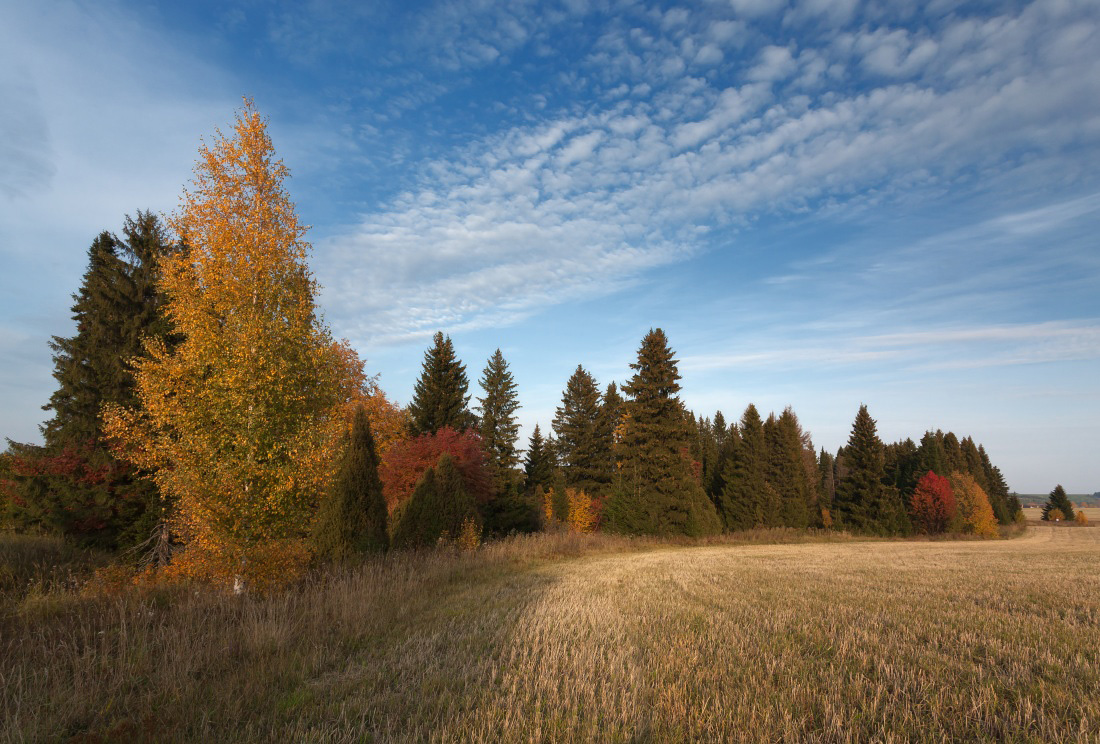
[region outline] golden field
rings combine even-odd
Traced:
[[[290,594],[274,598],[235,598],[175,590],[97,600],[46,589],[20,599],[1,623],[2,740],[151,741],[822,741],[1100,741],[1100,528],[1038,527],[1017,538],[997,541],[891,541],[799,536],[777,531],[698,546],[595,536],[545,535],[491,544],[474,553],[432,552],[396,555],[314,578]]]

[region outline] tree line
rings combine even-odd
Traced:
[[[87,268],[72,307],[77,332],[51,341],[57,389],[49,401],[42,446],[11,442],[0,460],[0,491],[5,522],[23,529],[44,529],[150,558],[156,569],[193,578],[261,584],[294,576],[312,559],[341,560],[357,553],[448,542],[468,545],[506,534],[551,529],[604,530],[627,534],[704,536],[762,527],[831,528],[881,536],[950,531],[989,535],[1018,518],[1020,507],[980,443],[938,431],[886,445],[865,405],[859,408],[848,442],[835,453],[818,452],[791,408],[763,417],[751,403],[736,422],[694,415],[681,400],[676,356],[663,330],[651,329],[642,339],[628,380],[603,386],[581,365],[570,375],[548,430],[536,425],[524,449],[519,447],[519,390],[499,348],[485,363],[476,398],[449,336],[436,332],[407,408],[390,402],[347,343],[334,340],[315,309],[316,285],[305,263],[309,248],[284,187],[286,168],[276,158],[262,118],[247,102],[230,136],[201,149],[192,184],[166,225],[146,211],[125,220],[120,237],[105,231],[90,245]]]

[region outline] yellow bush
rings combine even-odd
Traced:
[[[587,495],[583,490],[567,489],[566,494],[568,502],[568,525],[571,531],[583,533],[590,533],[595,531],[598,520],[597,508],[592,498]]]
[[[1088,519],[1084,512],[1079,509],[1076,513],[1075,518],[1075,522],[1079,525],[1083,526],[1088,525]]]

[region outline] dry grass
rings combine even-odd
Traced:
[[[2,740],[159,741],[171,740],[460,741],[955,741],[1098,741],[1100,732],[1100,529],[1031,528],[1023,538],[994,542],[813,540],[799,544],[720,544],[692,547],[600,537],[546,536],[497,543],[473,554],[431,553],[398,555],[314,580],[293,594],[267,600],[172,594],[70,603],[57,609],[25,608],[1,626]],[[792,538],[788,532],[754,536],[756,542]]]

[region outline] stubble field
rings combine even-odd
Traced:
[[[868,541],[825,539],[793,543],[678,546],[601,537],[545,536],[493,544],[472,555],[438,552],[391,557],[315,581],[280,599],[238,599],[178,593],[106,600],[42,598],[3,620],[2,678],[4,740],[76,740],[551,741],[1100,741],[1100,528],[1039,527],[1016,539],[997,541]]]

